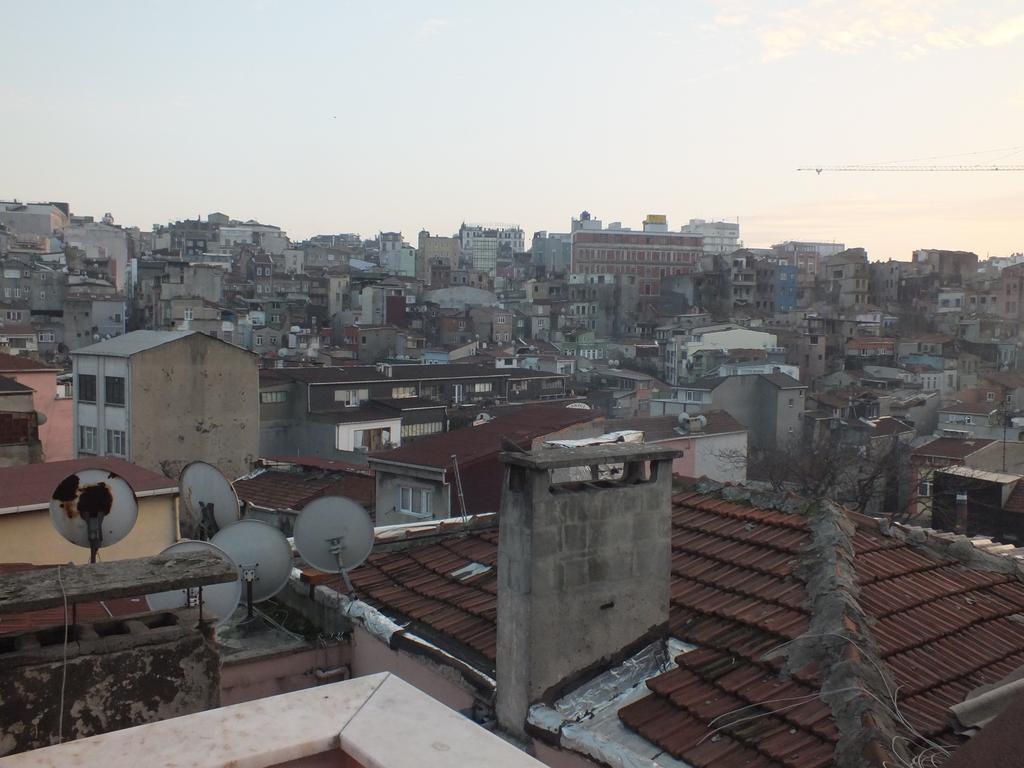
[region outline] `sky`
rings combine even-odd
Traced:
[[[281,226],[295,239],[318,233],[400,231],[414,244],[419,229],[450,235],[463,221],[515,223],[527,230],[568,231],[571,217],[586,209],[603,220],[639,227],[645,213],[665,213],[673,229],[693,218],[739,220],[744,244],[758,248],[788,239],[836,241],[866,247],[871,259],[909,259],[914,248],[969,249],[984,256],[1024,251],[1024,173],[805,173],[796,167],[925,159],[935,163],[1024,162],[1024,5],[1020,1],[870,0],[739,0],[378,2],[271,0],[244,2],[1,1],[4,32],[0,66],[0,199],[69,201],[74,212],[143,227],[216,211]]]

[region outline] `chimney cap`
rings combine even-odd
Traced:
[[[499,455],[502,462],[539,470],[543,470],[630,461],[669,461],[683,455],[682,450],[641,443],[621,443],[608,445],[589,446],[577,448],[542,448],[523,453],[505,452]]]

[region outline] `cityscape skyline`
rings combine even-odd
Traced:
[[[1024,158],[1014,127],[1024,115],[1024,88],[1007,84],[1005,74],[1024,67],[1024,17],[1009,3],[862,2],[850,3],[574,4],[501,8],[447,2],[423,8],[404,2],[380,10],[316,3],[300,14],[280,3],[230,3],[155,17],[149,9],[115,2],[85,7],[42,4],[8,9],[10,42],[0,56],[6,69],[31,59],[22,76],[0,83],[0,98],[18,118],[4,125],[12,152],[0,183],[0,198],[67,200],[81,214],[112,212],[119,223],[144,227],[218,210],[279,225],[297,239],[318,233],[400,231],[411,241],[420,229],[449,235],[464,221],[514,221],[526,231],[566,231],[570,218],[585,208],[601,219],[637,228],[647,213],[666,213],[674,230],[691,218],[737,220],[747,245],[763,246],[789,239],[835,241],[864,246],[873,260],[908,259],[915,248],[964,249],[986,257],[1024,250],[1017,230],[1021,173],[798,174],[797,166],[944,157],[966,162]]]

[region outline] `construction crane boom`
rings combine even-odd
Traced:
[[[837,166],[803,167],[796,169],[800,171],[813,171],[820,175],[824,172],[931,172],[1004,171],[1024,171],[1024,165],[840,165]]]

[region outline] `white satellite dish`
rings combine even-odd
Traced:
[[[150,609],[155,611],[198,606],[201,616],[212,615],[217,625],[221,625],[229,619],[240,602],[241,594],[241,572],[234,581],[198,587],[174,590],[147,595],[146,599]],[[236,565],[224,550],[210,542],[190,540],[182,540],[164,549],[160,554],[178,554],[198,552],[213,552],[231,564]]]
[[[292,569],[292,556],[291,545],[279,529],[267,523],[253,519],[243,519],[230,526],[219,531],[210,541],[222,549],[239,566],[245,586],[248,618],[253,618],[252,604],[271,598],[286,585]]]
[[[138,514],[138,503],[134,491],[127,481],[107,469],[87,468],[70,475],[61,482],[52,493],[50,504],[51,522],[58,532],[71,543],[90,549],[90,562],[95,562],[98,549],[120,542],[131,531],[136,522]]]
[[[294,528],[294,541],[301,557],[310,565],[318,570],[341,575],[348,589],[353,590],[347,575],[348,571],[362,564],[371,552],[374,542],[374,530],[370,517],[364,508],[357,503],[344,497],[330,496],[319,498],[307,505],[298,516]]]
[[[198,461],[188,464],[179,475],[180,499],[180,523],[183,537],[208,540],[219,531],[238,521],[240,514],[239,500],[229,480],[214,466],[205,462]]]

